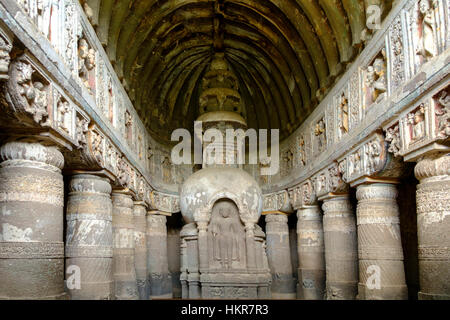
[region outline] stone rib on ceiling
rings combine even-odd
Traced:
[[[122,81],[136,109],[154,137],[161,142],[169,141],[172,130],[180,127],[191,129],[198,114],[198,100],[202,77],[208,67],[217,44],[217,29],[220,28],[221,39],[227,62],[238,77],[244,105],[244,114],[250,128],[259,129],[280,129],[281,138],[287,137],[304,121],[345,68],[346,64],[352,61],[362,48],[362,36],[366,20],[366,9],[373,4],[380,4],[385,15],[392,7],[392,0],[83,0],[81,4],[89,6],[90,19],[119,77]]]

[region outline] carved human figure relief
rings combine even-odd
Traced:
[[[431,4],[429,0],[421,0],[419,3],[419,8],[421,19],[419,28],[421,35],[421,40],[419,43],[417,50],[417,54],[420,55],[427,61],[437,55],[437,49],[435,39],[436,26],[436,22],[434,13],[434,9],[437,5],[436,0],[433,0]]]
[[[94,70],[96,65],[95,56],[96,54],[94,49],[90,47],[89,43],[86,39],[82,37],[78,42],[78,73],[81,80],[87,89],[92,93],[93,86],[91,82],[95,76],[90,73]]]
[[[57,122],[58,128],[59,128],[64,131],[68,134],[70,133],[70,120],[71,122],[70,115],[70,106],[68,101],[66,100],[58,93],[57,95],[59,95],[57,102]]]
[[[244,230],[239,218],[239,212],[237,206],[231,200],[223,199],[215,203],[212,210],[212,216],[209,228],[212,260],[215,265],[220,266],[220,270],[229,270],[241,265],[243,261],[244,235]]]
[[[128,143],[130,144],[132,143],[133,131],[132,124],[133,126],[133,120],[131,115],[129,111],[125,111],[125,137]]]
[[[303,135],[300,135],[298,138],[298,164],[301,166],[305,166],[306,164],[306,145],[305,140]]]
[[[435,113],[437,121],[436,127],[437,131],[437,137],[440,139],[447,139],[450,135],[450,99],[449,88],[446,88],[439,93],[434,97],[435,103]]]
[[[10,61],[11,61],[10,55],[11,49],[12,51],[12,46],[8,40],[6,39],[0,34],[0,81],[3,80],[8,80],[9,78],[8,74],[9,70]]]
[[[171,183],[172,179],[172,165],[169,157],[165,156],[164,155],[161,161],[162,167],[162,178],[163,182],[167,183]]]
[[[366,72],[366,79],[365,83],[366,87],[365,91],[366,95],[365,100],[365,106],[367,107],[376,102],[384,97],[387,90],[387,73],[386,54],[384,48],[379,55],[375,58],[371,65],[368,66]]]
[[[340,98],[340,102],[338,108],[338,119],[339,137],[341,137],[345,134],[349,132],[349,111],[348,100],[344,92],[341,96]]]
[[[76,140],[80,149],[84,149],[87,143],[86,135],[89,130],[88,126],[89,122],[83,117],[81,115],[77,115],[76,120]]]
[[[283,154],[283,158],[282,156],[283,163],[281,175],[283,176],[287,176],[291,171],[293,167],[293,153],[291,149],[287,149]]]
[[[408,124],[410,125],[411,131],[411,141],[413,142],[418,141],[425,137],[425,109],[423,103],[419,108],[409,114],[408,115]]]
[[[387,129],[386,132],[386,139],[385,139],[389,144],[389,146],[388,151],[394,154],[394,156],[398,156],[401,149],[401,143],[399,125],[398,123],[392,127]]]
[[[325,121],[322,117],[316,124],[314,129],[315,143],[316,148],[314,149],[316,150],[315,154],[317,154],[323,151],[327,148],[326,132],[326,128]]]

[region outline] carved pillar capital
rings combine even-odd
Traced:
[[[440,155],[435,155],[431,157],[427,157],[423,158],[417,162],[415,169],[415,174],[416,178],[420,181],[430,178],[441,176],[450,176],[450,154]]]
[[[57,168],[60,170],[64,167],[64,158],[60,151],[56,147],[43,145],[37,142],[31,142],[13,141],[6,143],[0,147],[0,159],[5,162],[10,161],[22,160],[29,161],[46,164]]]
[[[320,198],[321,201],[323,201],[322,208],[325,216],[328,213],[336,211],[339,212],[352,212],[352,207],[349,199],[349,195],[347,194],[328,194],[325,196]]]
[[[269,214],[265,215],[265,219],[266,223],[286,223],[287,225],[288,220],[288,216],[282,213],[276,213],[272,214]]]

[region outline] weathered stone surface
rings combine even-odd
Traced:
[[[58,299],[65,298],[64,285],[63,201],[64,194],[63,181],[61,172],[65,160],[56,147],[47,147],[40,143],[24,142],[8,142],[0,148],[0,217],[0,299]]]
[[[441,156],[425,158],[417,163],[415,170],[415,174],[420,183],[417,188],[417,222],[418,228],[419,278],[420,286],[419,299],[427,300],[430,299],[450,299],[450,226],[450,155],[441,155]]]
[[[299,264],[299,282],[302,287],[302,293],[301,298],[307,300],[322,300],[325,296],[325,268],[324,245],[324,240],[322,222],[322,215],[318,205],[312,205],[303,207],[297,211],[298,222],[297,227],[298,250]]]
[[[136,279],[136,274],[134,256],[135,252],[133,210],[133,201],[131,196],[125,191],[113,191],[112,195],[113,213],[112,225],[113,227],[113,242],[114,246],[113,259],[113,267],[115,294],[115,299],[122,300],[136,300],[139,296]]]
[[[147,255],[147,240],[146,236],[147,228],[147,218],[146,220],[147,209],[145,203],[141,202],[135,202],[133,210],[134,234],[134,257],[136,276],[137,284],[139,295],[139,300],[148,300],[150,297],[150,284],[148,278]]]
[[[67,271],[71,265],[79,268],[80,276],[80,288],[68,289],[72,300],[109,300],[114,298],[113,285],[113,241],[112,218],[111,186],[108,179],[88,174],[79,174],[72,177],[69,184],[69,192],[66,213],[67,226],[66,237],[66,267]],[[66,279],[71,276],[67,274]]]
[[[265,215],[266,225],[267,255],[272,277],[272,285],[271,290],[273,299],[295,299],[297,295],[296,292],[296,284],[292,276],[292,267],[290,246],[289,239],[288,219],[287,215],[277,214]]]
[[[169,271],[171,275],[172,281],[172,286],[173,298],[181,298],[182,294],[181,281],[180,283],[181,257],[181,248],[180,229],[176,228],[168,228],[167,242],[168,256],[168,265]]]
[[[358,274],[358,263],[356,221],[354,213],[348,195],[335,196],[331,195],[323,200],[322,208],[324,213],[323,220],[325,251],[326,273],[326,298],[329,300],[351,300],[355,299],[357,294]]]
[[[371,300],[385,299],[390,300],[407,299],[408,295],[406,286],[403,259],[403,253],[401,241],[398,205],[396,201],[398,193],[394,184],[376,183],[372,184],[362,184],[357,187],[357,197],[358,201],[357,212],[358,240],[359,272],[358,299]]]
[[[168,266],[167,235],[166,216],[157,214],[154,212],[150,212],[147,217],[147,231],[146,229],[147,241],[148,276],[150,283],[150,293],[151,299],[169,299],[173,297],[172,288],[172,281]]]

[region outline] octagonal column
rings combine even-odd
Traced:
[[[292,276],[292,265],[291,261],[289,239],[288,216],[284,214],[269,214],[265,216],[266,226],[267,255],[272,277],[272,287],[271,285],[272,298],[277,299],[296,299],[296,288],[294,280]]]
[[[113,227],[114,251],[113,259],[114,267],[114,276],[115,296],[117,300],[138,300],[138,293],[134,257],[134,232],[133,209],[133,201],[131,196],[125,191],[113,191],[112,195],[113,211],[113,218],[112,223]]]
[[[172,292],[172,282],[168,267],[167,242],[167,226],[166,224],[167,220],[166,216],[158,214],[159,212],[149,212],[147,219],[147,231],[148,269],[150,285],[150,291],[151,299],[169,299],[173,297]]]
[[[138,291],[140,300],[148,300],[150,296],[150,288],[148,279],[147,256],[147,240],[146,238],[147,222],[146,216],[147,212],[146,204],[143,202],[135,202],[133,210],[134,234],[134,257],[136,276]]]
[[[420,288],[419,299],[450,299],[450,155],[444,155],[434,158],[426,158],[418,162],[415,169],[415,174],[420,183],[417,188],[417,221],[418,233],[419,275]]]
[[[324,243],[321,212],[318,205],[305,206],[297,211],[297,215],[298,219],[297,230],[299,266],[299,282],[302,288],[302,298],[306,300],[323,300],[325,291],[325,270]]]
[[[64,258],[63,225],[64,185],[61,173],[64,163],[64,157],[56,147],[49,147],[39,143],[17,142],[9,142],[0,147],[0,157],[2,161],[0,165],[0,299],[57,299],[65,297],[64,286]]]
[[[399,218],[399,209],[396,200],[398,192],[395,184],[383,183],[372,183],[370,184],[362,184],[357,187],[357,196],[358,202],[357,211],[359,271],[358,299],[372,300],[377,299],[388,300],[407,299],[407,288],[405,282],[405,277]]]
[[[324,201],[322,207],[324,212],[323,221],[325,251],[326,273],[326,288],[328,300],[352,300],[356,298],[358,285],[358,267],[357,244],[356,221],[348,195],[328,195],[319,199]]]
[[[79,174],[73,176],[70,181],[66,217],[67,222],[66,239],[66,276],[68,289],[73,300],[109,300],[114,298],[113,283],[113,247],[111,185],[108,179],[89,174]],[[80,287],[76,286],[76,272],[80,272]]]

